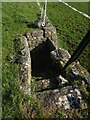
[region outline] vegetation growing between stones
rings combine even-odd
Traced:
[[[33,97],[28,98],[28,97],[24,95],[22,90],[20,89],[19,88],[20,84],[18,78],[18,66],[15,62],[10,63],[7,58],[8,58],[9,53],[14,59],[15,53],[16,55],[14,40],[17,36],[26,32],[30,32],[35,30],[36,29],[34,26],[34,22],[38,17],[38,8],[37,3],[3,3],[2,6],[2,64],[3,70],[2,68],[3,88],[2,86],[3,94],[3,117],[8,118],[20,118],[22,115],[20,109],[20,103],[23,102],[29,101],[33,104],[30,106],[33,111],[32,113],[32,117],[40,117],[42,116],[41,112],[41,108],[33,98]],[[59,48],[60,47],[66,48],[71,54],[85,35],[89,28],[89,20],[80,15],[61,3],[48,3],[47,10],[47,14],[52,23],[56,28],[57,32]],[[90,46],[89,44],[82,54],[79,59],[82,65],[90,71],[90,59],[89,55],[90,50]],[[71,5],[84,12],[88,14],[89,14],[88,5],[88,3],[70,3]],[[85,88],[81,88],[84,93],[84,95],[87,99],[88,94],[85,90]],[[65,115],[62,111],[62,113],[58,113],[54,116],[56,117],[58,116],[61,117]],[[33,90],[34,88],[34,82],[32,88]],[[45,114],[43,112],[44,116],[45,118]],[[18,47],[17,50],[19,49]]]

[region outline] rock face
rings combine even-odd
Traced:
[[[19,37],[18,40],[20,41],[19,44],[19,55],[20,63],[19,61],[20,69],[20,79],[21,85],[26,95],[31,95],[31,81],[33,82],[32,76],[33,77],[34,76],[36,80],[35,82],[36,86],[35,90],[35,95],[37,100],[45,110],[45,112],[51,116],[62,109],[67,110],[78,109],[82,109],[83,104],[84,104],[80,88],[83,84],[90,84],[90,75],[85,68],[82,67],[78,62],[74,62],[70,67],[70,70],[64,71],[63,72],[63,67],[69,59],[71,57],[67,50],[60,48],[58,50],[58,44],[57,39],[56,30],[52,25],[44,27],[40,30],[35,31],[31,33],[26,33],[26,34]],[[37,74],[33,73],[33,71],[36,67],[41,69],[41,72],[37,68]],[[74,81],[78,81],[81,83],[80,85],[76,82]],[[83,109],[87,109],[87,105],[86,107],[83,107]],[[45,72],[42,73],[42,70],[43,71]],[[39,76],[39,80],[38,78]]]

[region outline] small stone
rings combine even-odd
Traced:
[[[31,34],[30,33],[26,33],[25,35],[27,39],[27,40],[31,40],[32,38]]]
[[[62,96],[60,96],[58,102],[57,103],[60,107],[64,107],[65,110],[70,109],[70,106],[66,95]]]
[[[60,75],[57,77],[55,78],[61,83],[59,84],[63,84],[61,85],[68,83],[68,81]]]
[[[76,76],[79,75],[79,71],[78,70],[75,66],[76,65],[72,65],[72,71]]]
[[[70,93],[73,93],[73,90],[70,90]]]
[[[37,30],[39,31],[35,31],[32,33],[32,37],[38,37],[43,36],[43,30]]]
[[[62,48],[59,48],[59,52],[61,55],[62,59],[69,59],[71,56],[68,51]]]
[[[24,49],[22,50],[21,51],[22,55],[23,55],[27,54],[25,53],[25,49]]]
[[[75,91],[77,95],[77,96],[81,101],[82,97],[80,91],[77,89],[75,89]]]
[[[34,40],[36,40],[36,37],[33,37]]]

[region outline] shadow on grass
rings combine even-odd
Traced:
[[[23,20],[19,20],[20,24],[21,23],[27,24],[25,25],[29,28],[36,28],[34,22],[31,22],[27,20],[21,19]]]
[[[36,29],[37,27],[36,28],[34,23],[28,23],[27,26],[28,28],[32,28]]]

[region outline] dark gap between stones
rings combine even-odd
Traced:
[[[57,77],[60,73],[60,69],[58,64],[53,64],[53,61],[51,57],[50,56],[50,52],[54,50],[55,50],[55,48],[51,41],[48,39],[45,41],[44,41],[36,47],[31,51],[30,50],[31,58],[31,64],[32,72],[32,76],[37,77],[42,77],[47,79],[52,78],[53,78]]]

